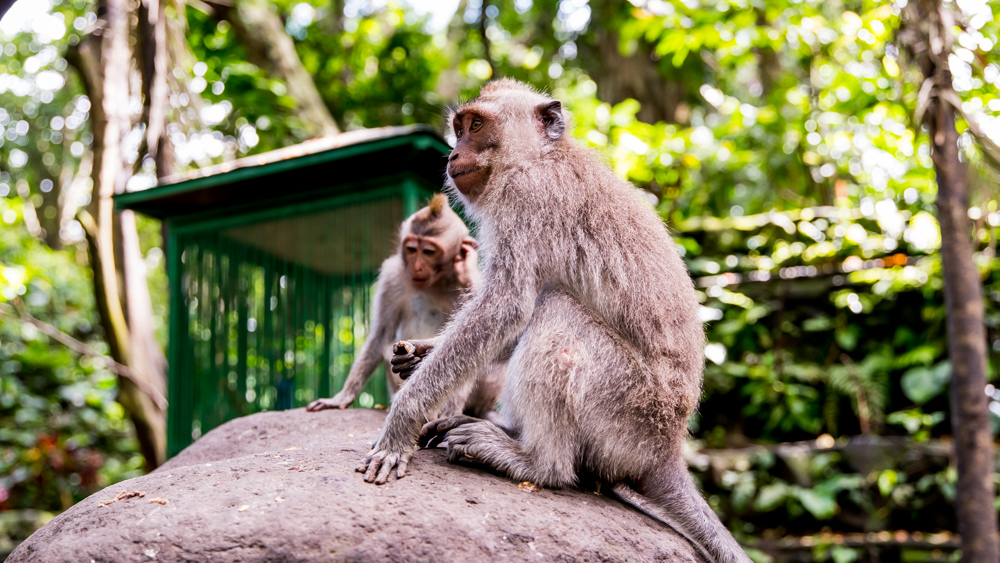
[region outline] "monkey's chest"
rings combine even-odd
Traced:
[[[397,340],[418,339],[432,338],[438,334],[448,320],[452,312],[452,308],[449,303],[439,303],[423,298],[414,298],[410,305],[410,314],[404,318],[397,331]]]

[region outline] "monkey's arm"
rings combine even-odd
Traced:
[[[500,354],[525,329],[538,292],[533,271],[519,271],[519,260],[504,260],[502,254],[516,255],[509,247],[498,250],[488,277],[475,289],[471,298],[456,314],[440,336],[438,346],[421,362],[416,372],[395,397],[383,430],[373,447],[358,468],[368,482],[385,483],[393,467],[398,466],[397,478],[404,476],[426,413],[435,411],[456,389]]]
[[[307,407],[308,412],[334,408],[344,409],[351,405],[373,372],[383,361],[383,352],[393,342],[401,315],[401,301],[404,297],[402,287],[389,281],[405,274],[395,270],[387,260],[376,283],[376,290],[372,300],[372,320],[367,338],[355,359],[343,388],[333,398],[319,399],[310,403]]]

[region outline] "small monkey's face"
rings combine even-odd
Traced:
[[[433,286],[446,275],[446,266],[454,259],[447,256],[442,247],[433,237],[409,234],[404,238],[401,245],[403,257],[406,267],[406,273],[410,280],[417,289],[425,289]]]
[[[449,158],[447,172],[458,191],[468,198],[473,199],[480,194],[490,176],[492,153],[497,146],[492,120],[489,116],[470,108],[464,108],[454,115],[452,126],[457,143]]]

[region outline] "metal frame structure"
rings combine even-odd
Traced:
[[[399,222],[440,189],[449,146],[434,132],[422,127],[392,127],[357,131],[319,139],[165,179],[154,189],[117,195],[116,207],[146,214],[164,221],[170,301],[168,361],[168,456],[176,454],[203,433],[232,418],[258,411],[298,407],[317,397],[330,396],[342,386],[356,350],[365,336],[371,287],[381,262],[391,254]],[[364,406],[389,403],[384,378],[376,374],[358,400]]]

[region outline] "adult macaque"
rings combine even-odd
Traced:
[[[342,390],[333,397],[314,401],[306,407],[310,411],[349,407],[372,373],[383,361],[388,362],[393,355],[393,344],[399,340],[420,339],[413,351],[419,354],[406,367],[414,367],[433,345],[433,337],[439,332],[470,288],[480,280],[475,240],[469,236],[469,230],[459,216],[452,211],[444,194],[437,194],[428,205],[405,220],[401,225],[399,251],[382,263],[372,302],[372,319],[368,337],[357,356]],[[486,418],[494,406],[502,382],[503,370],[492,365],[481,376],[456,389],[446,402],[425,414],[446,416],[467,413]],[[387,369],[386,376],[390,392],[396,394],[403,382],[401,377]]]
[[[511,79],[485,85],[479,97],[461,106],[450,118],[456,145],[449,159],[447,185],[479,225],[485,275],[395,399],[381,434],[359,468],[368,482],[385,483],[393,469],[402,478],[419,437],[424,444],[445,440],[449,461],[476,460],[516,479],[551,487],[573,486],[583,477],[611,484],[618,496],[677,530],[710,562],[750,562],[748,558],[700,494],[689,475],[682,454],[688,419],[697,406],[702,382],[704,337],[693,283],[664,224],[630,184],[617,177],[599,158],[564,135],[568,118],[559,102]],[[424,423],[423,413],[437,409],[449,396],[504,351],[513,349],[501,398],[500,426],[464,415]]]

